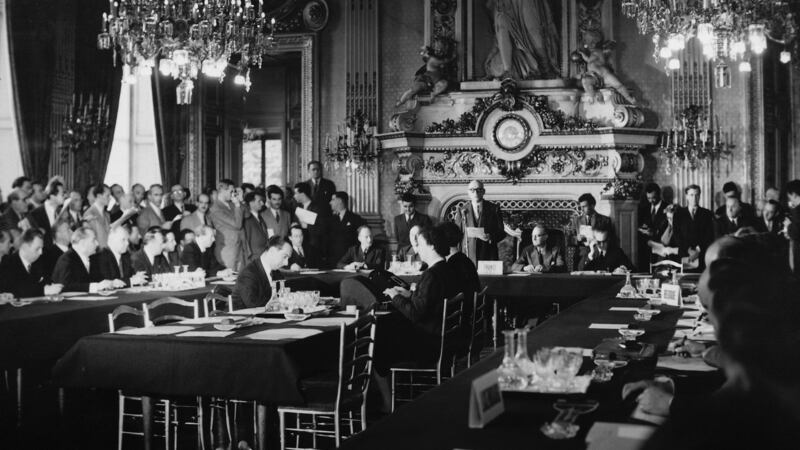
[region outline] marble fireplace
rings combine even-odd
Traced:
[[[601,90],[591,95],[563,80],[463,82],[460,90],[426,101],[417,100],[412,109],[395,115],[390,126],[394,131],[377,136],[384,151],[392,151],[397,157],[398,181],[407,185],[413,184],[421,209],[439,220],[451,218],[457,205],[467,200],[467,184],[472,180],[481,180],[486,188],[486,199],[501,204],[507,225],[512,229],[535,220],[543,222],[550,228],[565,229],[578,210],[577,197],[589,192],[598,200],[597,209],[614,220],[623,248],[632,258],[636,258],[636,200],[616,199],[613,190],[603,190],[613,180],[636,180],[645,163],[640,151],[657,143],[658,131],[640,128],[644,114],[636,106],[628,104],[613,90]]]

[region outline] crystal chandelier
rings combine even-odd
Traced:
[[[333,164],[334,168],[338,169],[342,166],[350,173],[354,172],[362,174],[372,173],[373,169],[376,165],[380,166],[380,152],[375,139],[376,127],[367,115],[358,110],[354,115],[347,117],[343,126],[339,125],[335,141],[328,135],[325,140],[325,146],[324,151],[329,162]]]
[[[180,81],[176,90],[178,104],[191,104],[194,81],[200,72],[209,77],[222,81],[229,63],[238,71],[235,81],[250,91],[249,67],[261,66],[263,54],[274,45],[275,18],[268,19],[263,0],[110,0],[109,12],[102,15],[102,30],[97,39],[98,49],[114,49],[114,62],[118,52],[123,65],[123,82],[134,83],[137,75],[149,76],[158,61],[158,70],[164,75]]]
[[[717,159],[728,151],[728,147],[722,140],[721,132],[718,124],[716,130],[710,120],[704,117],[702,107],[691,105],[683,111],[675,126],[663,135],[659,144],[660,155],[664,162],[664,169],[666,174],[671,174],[673,170],[679,170],[685,168],[695,170],[706,162]]]
[[[700,41],[705,56],[709,59],[744,60],[739,65],[741,72],[749,71],[748,51],[758,56],[766,50],[768,39],[785,46],[780,56],[781,62],[788,63],[792,58],[791,52],[797,33],[798,26],[789,1],[773,0],[623,0],[622,5],[623,14],[636,21],[641,34],[653,34],[655,49],[654,57],[665,59],[668,70],[680,69],[680,61],[676,56],[685,46],[688,40],[695,37]]]

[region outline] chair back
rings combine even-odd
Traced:
[[[376,323],[375,313],[371,311],[359,317],[350,325],[340,324],[340,333],[339,382],[337,390],[336,410],[340,411],[346,400],[358,401],[358,406],[362,405],[365,401],[366,396],[372,371]]]
[[[144,322],[146,327],[152,326],[163,323],[183,320],[192,318],[196,319],[199,318],[199,309],[198,300],[187,301],[173,297],[167,297],[153,301],[149,304],[143,302]],[[168,313],[161,316],[153,317],[152,311],[159,308],[162,308]],[[188,314],[184,315],[173,313],[180,310]]]
[[[145,325],[143,318],[144,314],[142,311],[127,305],[121,305],[113,310],[113,312],[108,314],[108,322],[109,332],[114,332],[118,330],[122,330],[134,328],[139,328]],[[122,316],[136,316],[132,318],[126,318],[120,319],[132,323],[135,321],[139,324],[118,326],[117,327],[116,320]]]
[[[229,313],[233,312],[233,304],[232,295],[225,296],[215,293],[213,290],[203,298],[203,308],[205,317],[211,317],[212,315],[216,315],[220,313]]]
[[[487,340],[487,329],[489,312],[487,309],[486,301],[488,286],[485,286],[481,291],[474,294],[473,305],[473,309],[470,338],[469,343],[467,364],[470,366],[475,356],[479,355],[481,350],[486,346]]]
[[[650,264],[650,273],[655,274],[659,270],[663,268],[667,268],[671,272],[677,270],[679,274],[683,275],[684,271],[683,265],[682,263],[666,259],[661,261]]]
[[[441,383],[442,368],[449,366],[451,369],[451,374],[457,352],[459,348],[464,348],[459,346],[459,341],[463,342],[462,325],[464,294],[461,293],[449,299],[445,299],[442,314],[441,339],[439,353],[437,360],[437,382]]]

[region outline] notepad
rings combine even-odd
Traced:
[[[317,214],[306,209],[297,207],[295,211],[295,214],[300,221],[308,225],[314,225],[317,218]]]
[[[482,238],[485,236],[485,232],[483,227],[466,227],[466,237],[471,238]]]
[[[593,323],[588,327],[591,329],[599,329],[612,330],[616,330],[629,327],[628,326],[628,324],[620,324],[600,323]]]
[[[321,330],[302,328],[275,328],[277,329],[272,329],[260,331],[244,336],[246,338],[260,340],[276,340],[301,339],[323,333]]]
[[[709,365],[700,357],[694,357],[686,358],[678,356],[662,356],[658,358],[657,368],[671,369],[673,370],[695,372],[701,372],[716,371],[718,369]]]

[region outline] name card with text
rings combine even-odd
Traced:
[[[503,401],[498,382],[498,375],[495,369],[473,380],[470,394],[469,413],[469,428],[482,428],[494,419],[503,413],[504,409]]]
[[[503,275],[503,261],[480,261],[479,259],[477,267],[478,274],[483,275]]]
[[[661,287],[662,300],[664,304],[681,307],[682,293],[680,285],[672,284],[662,284]]]

